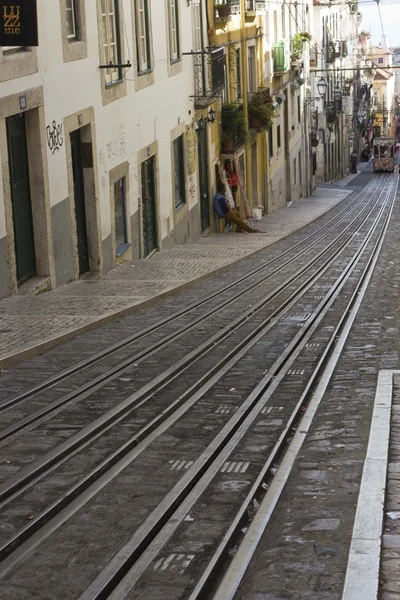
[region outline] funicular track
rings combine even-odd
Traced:
[[[146,570],[182,524],[186,515],[217,478],[242,473],[226,465],[233,454],[249,435],[257,437],[254,429],[258,420],[264,420],[275,393],[288,397],[284,390],[291,368],[308,346],[316,349],[308,359],[311,376],[301,373],[300,391],[282,407],[282,423],[269,432],[261,469],[254,476],[251,489],[246,489],[241,506],[233,507],[235,530],[224,532],[224,547],[220,546],[209,562],[209,566],[198,579],[203,584],[192,590],[191,599],[204,597],[215,574],[214,567],[221,564],[245,520],[250,505],[268,482],[268,472],[279,459],[301,416],[308,397],[351,305],[389,219],[395,178],[380,178],[383,187],[371,193],[370,201],[341,235],[329,244],[325,238],[325,249],[269,298],[260,300],[245,317],[241,315],[222,335],[207,346],[208,372],[188,383],[179,378],[188,366],[193,369],[193,361],[204,356],[186,356],[177,373],[169,373],[155,389],[146,390],[133,402],[128,398],[83,434],[83,430],[19,472],[2,486],[0,512],[7,516],[9,508],[19,511],[32,493],[32,486],[40,485],[50,473],[68,464],[69,459],[101,438],[105,432],[113,431],[134,413],[140,422],[132,435],[100,464],[55,500],[37,510],[40,514],[6,540],[0,552],[3,559],[2,573],[12,572],[23,558],[45,539],[54,534],[82,508],[137,461],[140,471],[140,458],[167,432],[172,433],[186,417],[188,423],[209,421],[221,396],[218,392],[241,375],[232,374],[244,360],[252,360],[256,371],[243,392],[245,397],[232,403],[232,398],[224,400],[231,409],[219,413],[219,432],[202,431],[202,437],[191,460],[166,461],[188,465],[167,475],[170,489],[159,497],[153,510],[136,523],[134,534],[111,560],[104,559],[104,570],[87,588],[80,599],[115,597],[139,597],[129,591],[137,585],[146,585]],[[152,406],[152,418],[143,423],[139,409],[150,401]],[[324,320],[332,318],[338,304],[342,316],[336,319],[336,326],[320,327]],[[188,441],[183,432],[180,450],[185,457],[184,447]],[[249,465],[257,465],[257,459],[243,461]],[[262,349],[262,371],[257,363]],[[175,377],[172,390],[168,393],[171,377]],[[321,341],[312,344],[314,336],[320,336]],[[162,395],[166,403],[162,408],[159,402]]]
[[[221,328],[219,334],[211,338],[212,346],[224,337],[223,323],[231,321],[230,329],[234,329],[234,324],[250,318],[260,300],[265,304],[273,299],[300,274],[312,266],[327,249],[351,231],[374,203],[375,193],[386,179],[377,176],[366,189],[365,195],[359,194],[350,205],[313,234],[283,253],[279,257],[268,262],[227,287],[192,305],[127,338],[92,357],[61,372],[54,377],[11,397],[0,403],[1,422],[4,427],[0,431],[0,443],[24,428],[77,400],[83,400],[109,383],[120,379],[127,373],[143,386],[154,380],[153,372],[146,368],[146,359],[154,364],[154,357],[160,361],[158,353],[167,352],[184,338],[190,335],[191,349],[198,347],[200,356],[205,349],[197,340],[208,340],[215,329],[212,319],[217,319],[217,328]],[[64,393],[65,379],[77,380],[76,388],[70,392]],[[133,354],[131,346],[140,340],[144,341],[145,348]],[[301,258],[306,259],[311,250],[316,251],[311,260],[298,266],[294,261]],[[214,304],[212,308],[199,315],[194,311],[210,303]],[[117,364],[109,368],[103,361],[113,355]],[[123,379],[125,391],[133,393],[135,389],[129,390],[129,381]],[[180,327],[178,322],[181,317],[187,318],[189,322]],[[79,386],[79,376],[83,372],[86,381]],[[263,284],[270,285],[280,281],[277,286],[264,289]],[[165,325],[171,325],[171,331],[164,334]],[[223,294],[232,291],[233,295],[226,299]],[[244,283],[246,287],[238,292],[236,288]],[[157,337],[156,342],[151,339],[152,332]],[[171,355],[173,363],[180,358]],[[253,310],[242,310],[251,306]],[[243,311],[237,318],[238,310]],[[214,303],[217,297],[220,303]],[[272,266],[272,270],[264,274]]]
[[[385,176],[376,175],[365,189],[360,193],[340,212],[317,230],[276,257],[219,290],[192,304],[163,318],[82,361],[77,362],[53,376],[20,392],[0,401],[0,414],[34,397],[36,406],[41,402],[44,408],[43,414],[71,401],[88,391],[95,390],[104,383],[116,378],[128,368],[141,362],[154,353],[167,347],[172,343],[212,318],[219,312],[221,304],[226,308],[239,302],[246,303],[246,296],[264,284],[274,281],[278,275],[285,272],[285,268],[302,258],[325,240],[327,235],[342,235],[342,227],[345,231],[354,221],[353,215],[357,215],[359,209],[366,210],[369,202],[373,201],[374,195],[383,183]],[[63,391],[69,382],[72,388],[68,394]],[[195,313],[204,308],[205,312]],[[58,396],[57,390],[59,386],[60,392]]]

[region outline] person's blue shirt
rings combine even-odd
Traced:
[[[230,209],[226,198],[221,194],[217,193],[214,197],[213,200],[213,204],[214,210],[218,217],[220,218],[224,218],[227,213],[228,213]]]

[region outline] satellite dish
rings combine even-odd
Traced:
[[[276,97],[276,101],[279,105],[282,104],[285,99],[285,95],[283,94],[277,94]]]

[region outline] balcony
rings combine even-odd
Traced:
[[[269,128],[272,124],[273,119],[275,115],[269,88],[259,88],[257,91],[250,94],[248,104],[248,112],[249,128],[260,132]]]
[[[256,16],[256,0],[245,0],[245,18],[248,19],[254,19]]]
[[[215,21],[216,23],[228,21],[237,16],[240,15],[240,0],[226,0],[226,2],[222,3],[222,0],[218,0],[215,4]]]
[[[261,14],[265,13],[267,9],[266,0],[255,0],[255,9],[257,14]]]
[[[222,106],[221,113],[221,122],[222,134],[221,138],[222,144],[222,153],[227,154],[234,154],[245,142],[247,138],[247,132],[245,116],[243,110],[243,104],[227,103]]]
[[[193,53],[194,79],[194,103],[196,108],[200,108],[208,105],[216,98],[221,96],[225,83],[225,55],[223,47],[220,47]]]
[[[274,69],[274,75],[279,76],[286,72],[290,69],[290,46],[288,41],[282,41],[280,42],[275,42],[272,47],[273,51]]]

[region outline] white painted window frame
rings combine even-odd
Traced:
[[[4,46],[2,47],[1,47],[3,55],[7,55],[13,53],[24,50],[24,46]]]
[[[72,33],[68,32],[67,36],[68,40],[72,40],[72,41],[77,39],[76,20],[76,12],[75,4],[76,0],[66,0],[67,25],[71,22],[73,26],[73,31]],[[71,21],[69,21],[68,17],[68,13],[71,13]]]
[[[151,61],[151,25],[149,0],[135,0],[136,31],[137,43],[137,53],[138,51],[137,62],[138,72],[140,73],[148,71],[152,68]],[[146,27],[146,21],[148,25]]]
[[[169,47],[170,61],[173,62],[179,61],[181,57],[180,46],[179,23],[179,0],[168,0],[168,15],[169,37],[169,41],[170,49]]]
[[[101,12],[104,38],[103,45],[105,64],[109,64],[111,60],[111,64],[118,64],[118,45],[119,41],[117,35],[116,12],[116,2],[119,0],[101,0]],[[120,74],[118,66],[106,70],[105,75],[106,84],[110,84],[120,80]]]
[[[192,3],[192,19],[193,41],[193,51],[198,52],[202,50],[201,27],[201,3]]]

